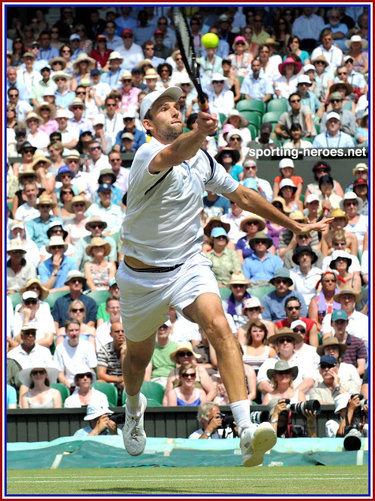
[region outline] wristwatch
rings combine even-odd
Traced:
[[[332,395],[335,396],[338,394],[341,389],[341,386],[339,385],[337,386],[336,386],[332,392]]]
[[[211,437],[211,433],[206,431],[204,432],[209,439]]]

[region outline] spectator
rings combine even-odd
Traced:
[[[243,177],[241,180],[241,184],[247,186],[248,180],[255,179],[257,186],[258,191],[267,201],[271,202],[273,197],[272,193],[272,189],[270,183],[265,179],[258,177],[258,169],[256,161],[254,158],[249,157],[243,161]],[[242,177],[241,173],[238,177]]]
[[[331,111],[324,113],[322,119],[321,132],[325,132],[327,128],[326,123],[327,118],[328,114],[333,112],[337,113],[340,117],[340,126],[339,130],[349,135],[350,135],[353,139],[357,131],[357,127],[354,114],[348,109],[343,109],[344,101],[344,97],[340,91],[332,90],[333,86],[330,89],[329,101],[332,107]]]
[[[304,343],[317,347],[319,343],[317,327],[315,321],[301,315],[301,304],[299,300],[295,295],[291,295],[285,299],[284,304],[284,308],[286,317],[281,320],[276,321],[275,324],[276,329],[288,328],[292,328],[292,324],[298,320],[303,322],[305,327],[305,332],[299,334],[299,335],[303,334],[303,339]]]
[[[224,228],[217,227],[212,230],[211,235],[211,242],[212,250],[206,254],[207,258],[212,262],[213,271],[218,282],[219,287],[225,287],[230,280],[232,273],[237,272],[241,272],[241,265],[239,257],[236,252],[228,247],[229,238]]]
[[[203,197],[204,211],[205,216],[211,218],[216,218],[228,213],[230,208],[230,204],[228,199],[221,195],[215,193],[209,190],[205,190],[207,191],[207,195]]]
[[[250,246],[250,240],[254,237],[256,233],[265,229],[265,222],[263,218],[254,213],[248,213],[247,217],[243,219],[240,225],[240,230],[246,233],[245,237],[240,238],[236,244],[236,250],[239,256],[242,264],[244,259],[250,256],[254,253],[253,249]]]
[[[269,343],[274,344],[277,352],[276,357],[266,359],[264,363],[260,366],[257,377],[259,391],[264,395],[273,391],[273,388],[268,377],[268,370],[273,369],[278,361],[281,360],[288,362],[289,366],[298,366],[298,374],[295,380],[295,389],[307,394],[313,386],[315,378],[315,370],[310,359],[300,356],[295,350],[295,346],[303,341],[303,336],[289,328],[284,327],[269,338]]]
[[[358,271],[350,272],[349,269],[352,263],[352,259],[350,255],[343,250],[335,250],[331,256],[331,261],[329,265],[330,269],[336,270],[337,275],[340,282],[338,285],[339,290],[349,287],[355,292],[359,294],[361,291],[361,285],[360,272]]]
[[[70,90],[70,81],[68,85],[68,81],[72,78],[65,72],[61,71],[56,73],[52,76],[52,80],[57,84],[57,89],[55,92],[56,99],[55,102],[57,107],[62,108],[68,108],[72,103],[75,97],[75,93]]]
[[[268,235],[263,232],[258,232],[250,239],[249,244],[254,253],[245,259],[243,265],[243,274],[249,279],[251,284],[256,285],[261,285],[268,284],[276,269],[282,267],[282,262],[280,258],[270,253],[268,250],[273,244],[272,240]]]
[[[226,116],[234,107],[234,96],[233,92],[229,88],[228,79],[220,73],[213,73],[211,78],[211,82],[208,87],[208,95],[210,111],[215,113],[219,116],[220,113],[224,113]]]
[[[222,58],[217,55],[217,47],[213,48],[208,48],[205,50],[206,54],[200,58],[200,70],[203,75],[208,79],[213,79],[214,75],[218,76],[220,73],[222,75],[223,70],[222,69]]]
[[[336,209],[332,211],[331,215],[334,219],[330,224],[330,228],[328,232],[323,235],[321,242],[322,249],[322,253],[324,257],[329,256],[336,248],[341,247],[341,245],[335,244],[334,246],[333,242],[338,242],[334,240],[333,235],[338,231],[344,231],[345,245],[344,249],[353,255],[358,255],[358,241],[354,233],[350,231],[344,230],[348,222],[348,217],[347,213],[340,209]]]
[[[196,380],[196,366],[190,364],[180,366],[178,373],[178,384],[176,387],[169,390],[166,396],[166,406],[197,406],[206,401],[206,394],[204,390],[195,386]]]
[[[21,343],[14,348],[8,351],[7,358],[18,363],[21,369],[38,365],[42,366],[53,367],[53,362],[51,352],[49,349],[36,343],[36,337],[37,329],[36,325],[24,325],[21,329]]]
[[[108,58],[108,62],[109,70],[104,73],[101,79],[101,82],[108,84],[111,89],[116,89],[119,87],[122,70],[121,66],[123,62],[123,57],[118,50],[118,46],[117,49],[112,51]]]
[[[84,419],[85,421],[89,421],[89,425],[76,431],[73,436],[82,438],[88,436],[111,435],[118,435],[122,434],[121,430],[117,429],[117,424],[110,419],[110,415],[114,413],[106,406],[94,407],[92,404],[88,405],[86,415]]]
[[[356,335],[352,334],[349,334],[349,316],[344,309],[341,310],[335,310],[330,317],[331,317],[332,333],[328,332],[322,337],[325,340],[333,335],[337,338],[339,343],[346,345],[347,348],[342,358],[344,362],[352,364],[357,370],[359,376],[362,376],[365,370],[367,358],[366,346],[364,340],[359,337],[359,331]],[[325,327],[323,323],[323,333]]]
[[[258,319],[254,320],[250,320],[246,330],[246,344],[242,345],[243,355],[243,363],[248,365],[257,372],[264,361],[268,358],[272,358],[276,356],[276,352],[274,348],[270,347],[267,339],[269,333],[266,325],[267,321]],[[258,308],[258,315],[261,316],[261,307],[258,298],[252,298],[245,300],[244,310],[251,310],[256,311]],[[275,332],[271,332],[272,336]],[[237,336],[240,337],[240,332]],[[239,329],[243,330],[245,329],[241,328]]]
[[[319,134],[314,138],[313,145],[314,148],[336,148],[340,147],[345,148],[353,148],[354,144],[353,140],[351,136],[339,130],[341,125],[341,119],[339,114],[333,111],[331,111],[326,115],[325,122],[326,131]]]
[[[317,161],[314,165],[312,170],[315,182],[308,184],[306,189],[305,196],[305,201],[310,194],[319,195],[320,190],[319,187],[319,180],[321,176],[327,175],[331,176],[331,166],[327,162],[323,161]],[[334,181],[333,189],[336,195],[342,197],[344,196],[344,192],[340,184],[336,179]]]
[[[288,100],[291,108],[292,109],[281,114],[278,122],[275,127],[275,134],[280,138],[288,139],[290,135],[290,129],[293,123],[300,123],[303,133],[303,137],[311,137],[316,135],[316,131],[315,126],[312,120],[312,111],[306,106],[301,106],[301,95],[297,92],[293,92],[289,95]]]
[[[362,199],[357,196],[354,192],[346,192],[343,199],[340,202],[340,209],[346,212],[348,219],[347,224],[344,229],[349,232],[354,233],[358,241],[360,252],[363,247],[363,242],[365,234],[368,228],[368,217],[358,212],[362,209],[363,203]]]
[[[144,380],[147,381],[153,381],[160,384],[165,388],[169,374],[176,365],[175,361],[170,358],[170,355],[174,353],[179,345],[176,342],[170,341],[169,337],[171,322],[168,320],[159,327],[153,354],[151,360],[146,369]],[[192,349],[191,351],[193,356]]]
[[[302,295],[296,291],[289,289],[294,283],[287,268],[279,268],[275,270],[273,277],[269,281],[275,288],[275,290],[268,293],[262,299],[262,304],[264,308],[262,315],[263,319],[274,322],[289,317],[285,309],[285,301],[292,296],[297,298],[301,307],[300,313],[303,317],[307,317],[307,308]]]
[[[280,160],[279,164],[280,176],[275,177],[274,181],[273,190],[273,197],[278,196],[280,189],[280,184],[282,180],[286,179],[291,180],[297,188],[295,192],[295,198],[298,199],[300,198],[302,192],[303,180],[301,176],[296,176],[294,170],[295,168],[293,160],[290,158],[284,158]]]
[[[64,254],[68,247],[61,236],[52,236],[49,241],[48,245],[46,245],[46,251],[50,253],[52,256],[44,261],[39,266],[39,273],[41,282],[52,292],[56,292],[58,290],[67,290],[65,284],[69,271],[79,269],[74,258],[66,256]]]
[[[137,114],[133,111],[128,109],[123,111],[123,116],[124,128],[118,132],[116,136],[115,149],[117,151],[119,151],[118,147],[121,148],[122,144],[121,138],[123,133],[132,133],[134,137],[134,141],[132,149],[134,152],[137,151],[140,146],[146,142],[146,136],[144,132],[138,128],[137,128],[135,119]]]
[[[339,292],[337,275],[331,270],[328,271],[323,272],[320,279],[317,283],[315,289],[319,291],[319,285],[321,285],[321,290],[311,300],[308,311],[308,318],[315,321],[319,332],[322,330],[322,322],[326,314],[332,314],[333,311],[341,309],[340,304],[333,300],[334,295]]]
[[[63,342],[56,347],[54,356],[55,362],[59,372],[58,375],[58,381],[64,385],[73,392],[75,388],[74,383],[74,375],[79,372],[80,368],[85,364],[92,372],[97,365],[97,361],[95,351],[92,344],[90,342],[80,338],[80,324],[78,320],[74,319],[70,319],[65,322],[66,336]]]
[[[324,339],[323,343],[317,348],[317,352],[320,357],[329,355],[333,357],[338,361],[338,377],[343,385],[344,391],[349,391],[352,393],[356,393],[360,391],[361,383],[361,379],[354,365],[343,361],[344,354],[350,346],[340,343],[336,337],[331,337]],[[317,381],[319,384],[319,379]]]
[[[368,185],[366,180],[361,178],[354,180],[353,185],[353,191],[357,196],[357,197],[361,199],[363,203],[361,209],[359,210],[358,211],[360,215],[368,216]]]
[[[72,318],[78,320],[80,324],[80,335],[84,340],[89,341],[93,344],[94,348],[96,347],[96,335],[95,328],[91,326],[84,323],[84,319],[86,316],[86,309],[82,301],[78,300],[73,300],[70,304],[68,310],[69,319]],[[56,339],[56,345],[60,344],[65,339],[66,335],[66,331],[65,326],[58,329]]]
[[[320,34],[321,45],[314,49],[311,54],[311,60],[313,61],[319,56],[323,56],[329,63],[328,68],[333,74],[337,68],[341,63],[343,58],[343,53],[341,49],[335,44],[332,32],[329,28],[324,28]]]
[[[57,389],[51,388],[51,384],[56,382],[58,372],[56,368],[43,366],[36,366],[32,366],[22,370],[19,374],[20,382],[29,389],[24,388],[21,394],[20,390],[20,408],[24,409],[31,408],[61,408],[62,406],[61,394]]]
[[[97,354],[98,360],[98,381],[101,381],[112,384],[117,388],[119,396],[120,396],[124,388],[124,382],[122,372],[122,362],[126,349],[124,330],[123,326],[121,322],[115,322],[111,324],[110,333],[112,340],[111,342],[101,347]]]
[[[68,313],[68,309],[71,302],[78,299],[85,305],[86,311],[86,316],[83,321],[90,326],[95,327],[97,308],[95,301],[87,295],[82,294],[82,290],[86,284],[86,278],[79,270],[73,270],[69,272],[65,282],[69,289],[70,292],[60,297],[56,300],[52,311],[52,315],[54,319],[56,329],[63,326],[69,317]]]
[[[35,276],[36,270],[34,265],[26,261],[25,256],[27,251],[22,242],[16,239],[13,239],[7,249],[7,253],[9,257],[6,265],[7,273],[7,293],[8,295],[18,291],[25,286],[28,281]]]
[[[314,13],[315,9],[314,7],[303,7],[302,14],[295,19],[292,26],[292,34],[298,36],[301,41],[301,48],[304,50],[311,51],[316,47],[319,35],[323,29],[324,25],[324,21],[322,17]]]
[[[306,304],[310,304],[311,299],[315,293],[315,286],[321,275],[322,271],[319,267],[313,266],[317,261],[318,257],[314,249],[307,245],[303,245],[295,248],[292,258],[293,262],[298,265],[291,269],[290,274],[295,286],[295,290],[299,292],[303,295]]]
[[[22,304],[18,311],[15,312],[13,323],[13,327],[14,341],[13,346],[16,346],[21,340],[21,335],[23,326],[28,325],[35,325],[37,330],[36,337],[37,344],[48,347],[52,346],[55,332],[55,328],[53,323],[53,319],[50,312],[47,308],[40,307],[38,296],[36,292],[31,290],[22,293]]]
[[[296,248],[300,246],[311,246],[317,256],[316,267],[322,268],[322,254],[319,249],[320,248],[320,244],[317,232],[305,233],[296,235],[291,232],[289,234],[289,230],[285,230],[282,234],[279,252],[279,256],[284,260],[284,267],[291,269],[296,265],[293,261],[293,254]],[[290,214],[292,219],[300,215],[302,220],[307,223],[306,218],[303,217],[303,213],[299,213],[299,211]],[[290,239],[288,244],[285,243]]]
[[[251,64],[251,68],[252,72],[245,76],[242,82],[241,87],[241,94],[243,94],[246,99],[251,99],[262,100],[263,102],[267,102],[271,99],[273,92],[272,83],[268,76],[264,75],[260,76],[261,65],[260,60],[254,58]]]
[[[108,290],[109,286],[108,283],[114,277],[116,270],[115,264],[105,259],[110,253],[111,249],[111,245],[100,237],[93,237],[90,243],[86,248],[86,253],[93,261],[87,261],[84,266],[85,274],[87,280],[87,284],[91,291],[102,290]]]
[[[291,124],[290,133],[290,140],[285,142],[283,145],[284,150],[299,148],[300,149],[307,149],[312,147],[311,142],[301,139],[303,133],[301,125],[299,123]]]
[[[247,316],[243,314],[244,300],[251,297],[246,288],[250,286],[250,281],[241,273],[233,273],[229,282],[228,283],[231,293],[228,298],[222,301],[224,312],[232,317],[234,321],[236,329],[240,328],[239,327],[247,324],[248,320]]]
[[[86,212],[87,217],[97,216],[102,218],[107,224],[108,229],[104,235],[110,235],[118,232],[121,225],[124,214],[122,209],[117,205],[112,204],[111,200],[112,190],[112,185],[104,183],[98,186],[97,193],[100,199],[99,203],[93,203]]]
[[[41,189],[38,188],[36,181],[26,180],[23,183],[23,189],[21,193],[15,195],[16,200],[18,197],[20,204],[14,214],[14,218],[19,221],[27,222],[32,219],[39,216],[39,212],[36,207],[37,201],[38,193]],[[30,170],[25,170],[24,174],[31,174]],[[32,171],[34,175],[36,171]],[[25,202],[23,201],[23,197],[25,198]],[[22,173],[20,173],[20,178]]]
[[[95,374],[87,366],[82,366],[74,377],[75,390],[64,402],[64,408],[74,408],[85,407],[89,405],[99,407],[101,406],[108,407],[108,401],[107,397],[103,392],[99,391],[92,386],[92,383],[95,382],[96,378]]]
[[[134,34],[132,29],[126,28],[121,32],[121,36],[123,41],[123,46],[117,48],[117,50],[123,59],[124,69],[131,71],[135,66],[143,60],[143,52],[141,46],[134,43]]]
[[[99,351],[101,347],[113,341],[110,333],[111,329],[111,325],[114,323],[121,322],[119,298],[114,296],[111,296],[106,299],[105,303],[103,303],[105,307],[103,315],[104,317],[104,313],[108,316],[108,320],[100,322],[100,325],[98,321],[98,326],[96,338],[96,350]]]
[[[221,222],[230,224],[230,229],[228,233],[229,238],[231,242],[236,243],[241,237],[246,236],[244,232],[240,230],[241,221],[246,218],[247,212],[245,211],[234,202],[230,200],[230,213],[226,214],[221,217]]]
[[[287,42],[286,47],[286,57],[283,58],[284,60],[289,57],[290,58],[294,58],[301,61],[302,65],[306,66],[305,65],[310,63],[310,57],[309,53],[305,50],[301,50],[300,45],[301,45],[301,41],[298,36],[290,35]]]
[[[206,394],[206,399],[210,401],[213,400],[216,394],[216,389],[206,369],[198,364],[195,360],[200,358],[200,355],[194,352],[193,348],[190,342],[186,342],[184,343],[179,343],[176,350],[170,354],[170,360],[176,364],[175,368],[170,372],[167,379],[163,401],[163,405],[167,405],[169,391],[173,388],[178,381],[179,368],[182,366],[192,365],[195,367],[196,377],[196,387],[204,390]]]
[[[353,59],[353,69],[357,72],[364,74],[368,73],[368,52],[363,50],[367,47],[367,41],[357,34],[353,34],[350,39],[345,42],[346,47],[349,49],[349,54]]]
[[[45,191],[38,199],[36,207],[39,211],[39,217],[33,218],[27,222],[26,228],[30,239],[36,243],[39,249],[44,245],[48,244],[49,236],[48,238],[47,231],[51,222],[58,220],[56,217],[51,216],[51,211],[56,205],[48,194]]]
[[[288,99],[291,94],[297,92],[297,86],[298,78],[297,74],[301,71],[302,67],[302,63],[299,59],[298,62],[295,57],[287,57],[282,63],[278,65],[278,69],[281,77],[276,80],[275,84],[275,96],[278,98],[283,98]]]
[[[272,132],[272,124],[267,122],[260,125],[259,134],[260,135],[248,143],[249,149],[270,149],[279,147],[270,137]]]
[[[225,147],[218,152],[215,156],[215,160],[219,163],[222,164],[225,169],[231,176],[237,180],[239,180],[239,175],[242,171],[242,167],[239,165],[240,155],[241,155],[239,151],[233,147]],[[236,131],[237,134],[236,138],[239,138],[239,142],[243,142],[240,133],[241,132],[234,129],[230,129]],[[227,139],[228,139],[229,134],[228,132]]]

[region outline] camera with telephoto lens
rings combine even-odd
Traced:
[[[355,451],[360,449],[362,444],[361,439],[362,434],[361,433],[357,426],[352,426],[348,425],[350,426],[345,427],[343,445],[345,450],[351,451]]]
[[[232,414],[219,413],[222,420],[221,426],[217,428],[219,429],[223,429],[224,431],[222,438],[226,438],[225,431],[229,427],[232,431],[233,437],[237,437],[238,435],[235,429],[236,425],[233,417]]]
[[[254,411],[250,412],[250,418],[251,422],[255,424],[259,424],[263,422],[267,422],[269,419],[269,411],[267,410],[263,410],[265,411]]]
[[[319,415],[321,410],[320,402],[317,400],[310,400],[303,402],[294,403],[290,404],[290,399],[284,399],[287,405],[287,410],[292,412],[294,414],[307,417],[308,415],[305,411],[311,411],[315,415]]]
[[[355,394],[352,394],[350,398],[352,399],[353,398],[357,396],[359,397],[360,403],[360,407],[362,411],[364,407],[364,406],[368,404],[368,399],[365,399],[363,395],[359,393]]]

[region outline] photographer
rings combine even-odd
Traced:
[[[269,404],[270,412],[270,422],[279,437],[289,438],[295,436],[303,436],[306,432],[297,425],[292,425],[291,419],[292,409],[298,414],[306,416],[308,436],[316,436],[315,424],[316,418],[314,412],[302,406],[292,405],[301,402],[306,405],[306,398],[304,393],[300,390],[293,388],[293,382],[298,376],[298,366],[291,366],[284,360],[279,360],[275,365],[274,369],[267,370],[267,376],[270,380],[274,388],[272,392],[267,393],[263,401],[264,405]]]
[[[335,399],[336,406],[335,413],[340,415],[341,420],[337,427],[336,437],[344,437],[344,448],[347,450],[358,450],[361,446],[361,436],[367,436],[368,428],[368,401],[359,393],[354,394],[344,393],[337,396]],[[331,431],[334,432],[334,428],[331,424]]]
[[[117,428],[117,424],[110,417],[113,413],[109,408],[103,407],[95,407],[88,404],[86,416],[84,418],[85,421],[89,421],[89,425],[76,431],[73,436],[76,437],[94,436],[103,435],[120,435],[122,434],[121,430]]]
[[[204,402],[199,406],[197,419],[201,424],[201,428],[192,433],[188,438],[191,439],[212,439],[231,438],[235,437],[233,428],[229,427],[230,426],[224,428],[223,417],[218,406],[212,402]]]

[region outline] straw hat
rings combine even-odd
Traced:
[[[346,220],[346,224],[347,223],[349,218],[348,217],[347,213],[343,210],[338,208],[333,210],[332,209],[331,215],[334,219],[343,218]]]
[[[47,367],[42,363],[39,365],[35,365],[35,364],[31,367],[24,369],[19,372],[19,379],[21,383],[29,387],[32,381],[31,376],[31,372],[35,369],[44,369],[47,373],[46,377],[48,378],[50,385],[56,382],[58,374],[58,369],[53,367]]]
[[[246,127],[249,125],[249,121],[244,117],[243,117],[237,109],[232,109],[227,116],[227,117],[223,123],[223,126],[227,124],[232,116],[236,116],[240,117],[240,122],[239,126],[242,127]]]
[[[82,99],[81,99],[77,97],[75,98],[74,98],[72,102],[69,106],[69,110],[73,111],[73,107],[76,106],[83,106],[84,110],[85,108],[85,104]]]
[[[144,79],[158,79],[159,77],[159,75],[154,68],[149,68],[148,70],[147,68]]]
[[[303,341],[304,337],[300,334],[287,327],[283,327],[282,329],[276,331],[276,333],[268,338],[269,343],[273,344],[277,344],[277,340],[281,337],[285,337],[286,336],[292,338],[295,342],[295,344],[298,344]]]
[[[271,203],[273,204],[276,203],[276,202],[281,204],[283,208],[283,212],[289,214],[291,211],[286,205],[285,199],[279,196],[276,196],[272,201]]]
[[[346,287],[348,288],[343,289],[333,296],[334,301],[339,302],[342,296],[345,295],[349,294],[354,296],[356,302],[360,301],[360,295],[355,292],[352,288]]]
[[[204,228],[204,233],[206,236],[210,236],[213,228],[216,227],[220,227],[224,228],[227,233],[230,231],[230,224],[228,223],[223,222],[218,218],[211,218],[207,223]]]
[[[36,208],[39,208],[40,205],[47,205],[47,204],[51,206],[51,208],[55,207],[56,205],[53,201],[51,197],[45,192],[43,192],[39,197],[37,200]]]
[[[88,68],[87,70],[88,72],[92,70],[95,66],[95,60],[84,53],[80,53],[75,61],[74,60],[73,67],[76,72],[78,71],[78,65],[82,62],[87,62],[88,64]]]
[[[21,250],[25,255],[27,251],[26,250],[24,247],[23,243],[18,239],[12,239],[9,246],[7,248],[7,253],[14,251],[15,251]]]
[[[28,166],[18,173],[18,177],[19,183],[23,184],[23,178],[27,176],[33,176],[36,181],[37,177],[37,174],[34,169],[30,166]]]
[[[109,243],[104,241],[101,237],[94,237],[86,248],[86,254],[90,256],[91,256],[91,252],[94,247],[104,247],[104,257],[108,256],[110,254],[111,248],[110,244]]]
[[[62,70],[64,70],[66,66],[66,60],[62,57],[55,57],[49,60],[49,65],[52,67],[53,64],[57,62],[61,63],[62,65]]]
[[[324,339],[322,345],[318,346],[316,350],[319,356],[323,356],[324,354],[324,350],[326,347],[333,346],[337,347],[339,350],[339,356],[341,357],[343,353],[347,350],[347,346],[348,345],[339,343],[339,342],[337,338],[332,336]]]
[[[73,208],[74,204],[81,202],[85,204],[85,212],[91,204],[92,203],[87,200],[81,195],[76,195],[78,196],[74,196],[71,201],[67,206],[67,211],[71,213],[74,213]]]
[[[85,226],[85,227],[88,231],[89,229],[90,224],[95,223],[99,223],[103,225],[105,230],[105,227],[106,229],[108,225],[107,224],[100,216],[96,215],[96,216],[94,215],[89,218],[86,223]]]
[[[40,162],[45,162],[47,163],[47,167],[50,167],[52,164],[50,160],[43,154],[39,153],[35,153],[33,157],[33,160],[30,166],[31,168],[35,169],[36,165]]]
[[[229,283],[228,281],[228,286],[235,285],[250,285],[250,281],[240,272],[234,272],[231,276]]]
[[[28,120],[29,120],[33,118],[37,120],[40,126],[42,122],[42,121],[41,117],[36,113],[34,111],[30,111],[32,112],[27,113],[25,120],[27,124]]]
[[[265,228],[265,220],[261,217],[254,213],[249,213],[249,214],[246,218],[241,221],[240,226],[240,230],[244,232],[246,232],[246,231],[245,227],[248,222],[255,221],[258,223],[258,231],[263,231]]]
[[[25,286],[19,290],[20,295],[22,296],[22,294],[28,290],[33,284],[37,284],[40,288],[41,289],[41,293],[39,298],[40,300],[44,300],[49,294],[49,290],[41,283],[39,279],[35,278],[30,278],[32,279],[29,279]]]
[[[52,76],[52,80],[55,82],[58,80],[56,79],[63,78],[67,80],[70,80],[71,78],[68,74],[63,71],[58,71]]]
[[[54,105],[47,102],[43,101],[35,110],[38,115],[40,115],[40,112],[41,108],[48,108],[50,111],[51,119],[55,118],[56,108]]]
[[[329,88],[329,94],[333,94],[335,92],[340,91],[338,90],[342,87],[345,87],[346,90],[345,95],[347,96],[353,93],[353,86],[348,83],[341,81],[340,83],[340,81],[330,86],[332,87]]]
[[[47,252],[51,253],[49,249],[53,246],[64,246],[64,253],[67,249],[68,248],[68,244],[64,242],[63,238],[60,236],[52,236],[49,240],[48,245],[47,243],[46,248]]]
[[[187,341],[181,343],[180,344],[179,342],[176,350],[170,354],[170,358],[174,363],[178,363],[178,353],[181,351],[188,351],[192,352],[193,356],[197,359],[201,358],[201,355],[198,354],[193,351],[193,348],[191,343]]]
[[[329,63],[328,62],[323,55],[320,55],[316,57],[312,62],[313,66],[316,62],[322,62],[327,66],[329,66]]]

